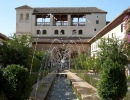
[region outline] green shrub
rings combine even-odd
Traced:
[[[3,91],[3,84],[4,86],[3,82],[4,84],[3,75],[2,76],[3,72],[0,70],[0,95]]]
[[[28,71],[27,68],[22,67],[24,66],[14,65],[8,65],[5,69],[3,75],[5,79],[4,93],[8,99],[9,100],[27,100],[29,96],[31,91],[30,76]]]
[[[127,90],[126,78],[125,74],[125,70],[124,66],[116,62],[114,62],[110,59],[109,58],[103,63],[102,68],[100,75],[100,79],[98,83],[98,93],[100,97],[104,100],[119,100],[124,98],[122,97],[125,97]]]
[[[123,99],[126,100],[130,100],[130,91],[128,91],[125,98]]]

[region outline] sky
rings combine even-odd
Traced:
[[[107,12],[108,12],[106,16],[106,21],[111,21],[115,19],[118,16],[125,10],[130,7],[130,0],[0,0],[0,33],[5,34],[3,35],[9,36],[13,35],[16,31],[16,12],[15,8],[20,6],[27,5],[33,7],[96,7],[106,11]]]

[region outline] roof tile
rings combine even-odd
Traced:
[[[21,6],[14,9],[33,9],[33,8],[27,5],[25,5]]]
[[[34,8],[34,10],[33,14],[42,13],[107,13],[107,12],[98,8],[94,7],[53,7],[49,8],[47,7],[45,8]]]

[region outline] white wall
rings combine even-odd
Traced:
[[[33,10],[31,9],[25,9],[27,10],[23,9],[18,9],[16,12],[16,33],[32,33],[32,26],[31,28],[32,20],[31,22],[32,18],[32,14]],[[29,15],[29,20],[26,20],[26,17],[25,19],[27,12]],[[20,14],[23,14],[23,20],[20,20]]]
[[[122,40],[124,38],[124,34],[125,30],[123,29],[122,33],[121,30],[121,24],[123,24],[123,22],[117,26],[113,29],[108,32],[103,36],[100,38],[105,38],[110,37],[111,38],[113,34],[113,38],[114,37],[118,38]],[[100,44],[100,39],[98,39],[98,40],[92,43],[91,46],[91,55],[92,57],[95,53],[96,55],[96,52],[94,52],[99,50],[98,45],[99,42]]]

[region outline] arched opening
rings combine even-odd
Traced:
[[[23,14],[20,14],[20,20],[23,20]]]
[[[58,35],[58,30],[55,30],[54,33],[56,35]]]
[[[74,58],[78,56],[78,55],[77,51],[73,51],[71,54],[71,58]]]
[[[62,31],[61,29],[60,34],[63,35],[65,34],[63,29]]]
[[[39,30],[37,30],[37,34],[41,34],[41,31]]]
[[[73,31],[72,29],[72,35],[76,35],[77,33],[78,32],[74,29]]]
[[[43,30],[42,34],[47,34],[47,31],[45,30]]]
[[[83,30],[79,30],[78,34],[81,35],[83,34],[82,31]]]
[[[29,20],[29,14],[27,12],[26,16],[26,20]]]

